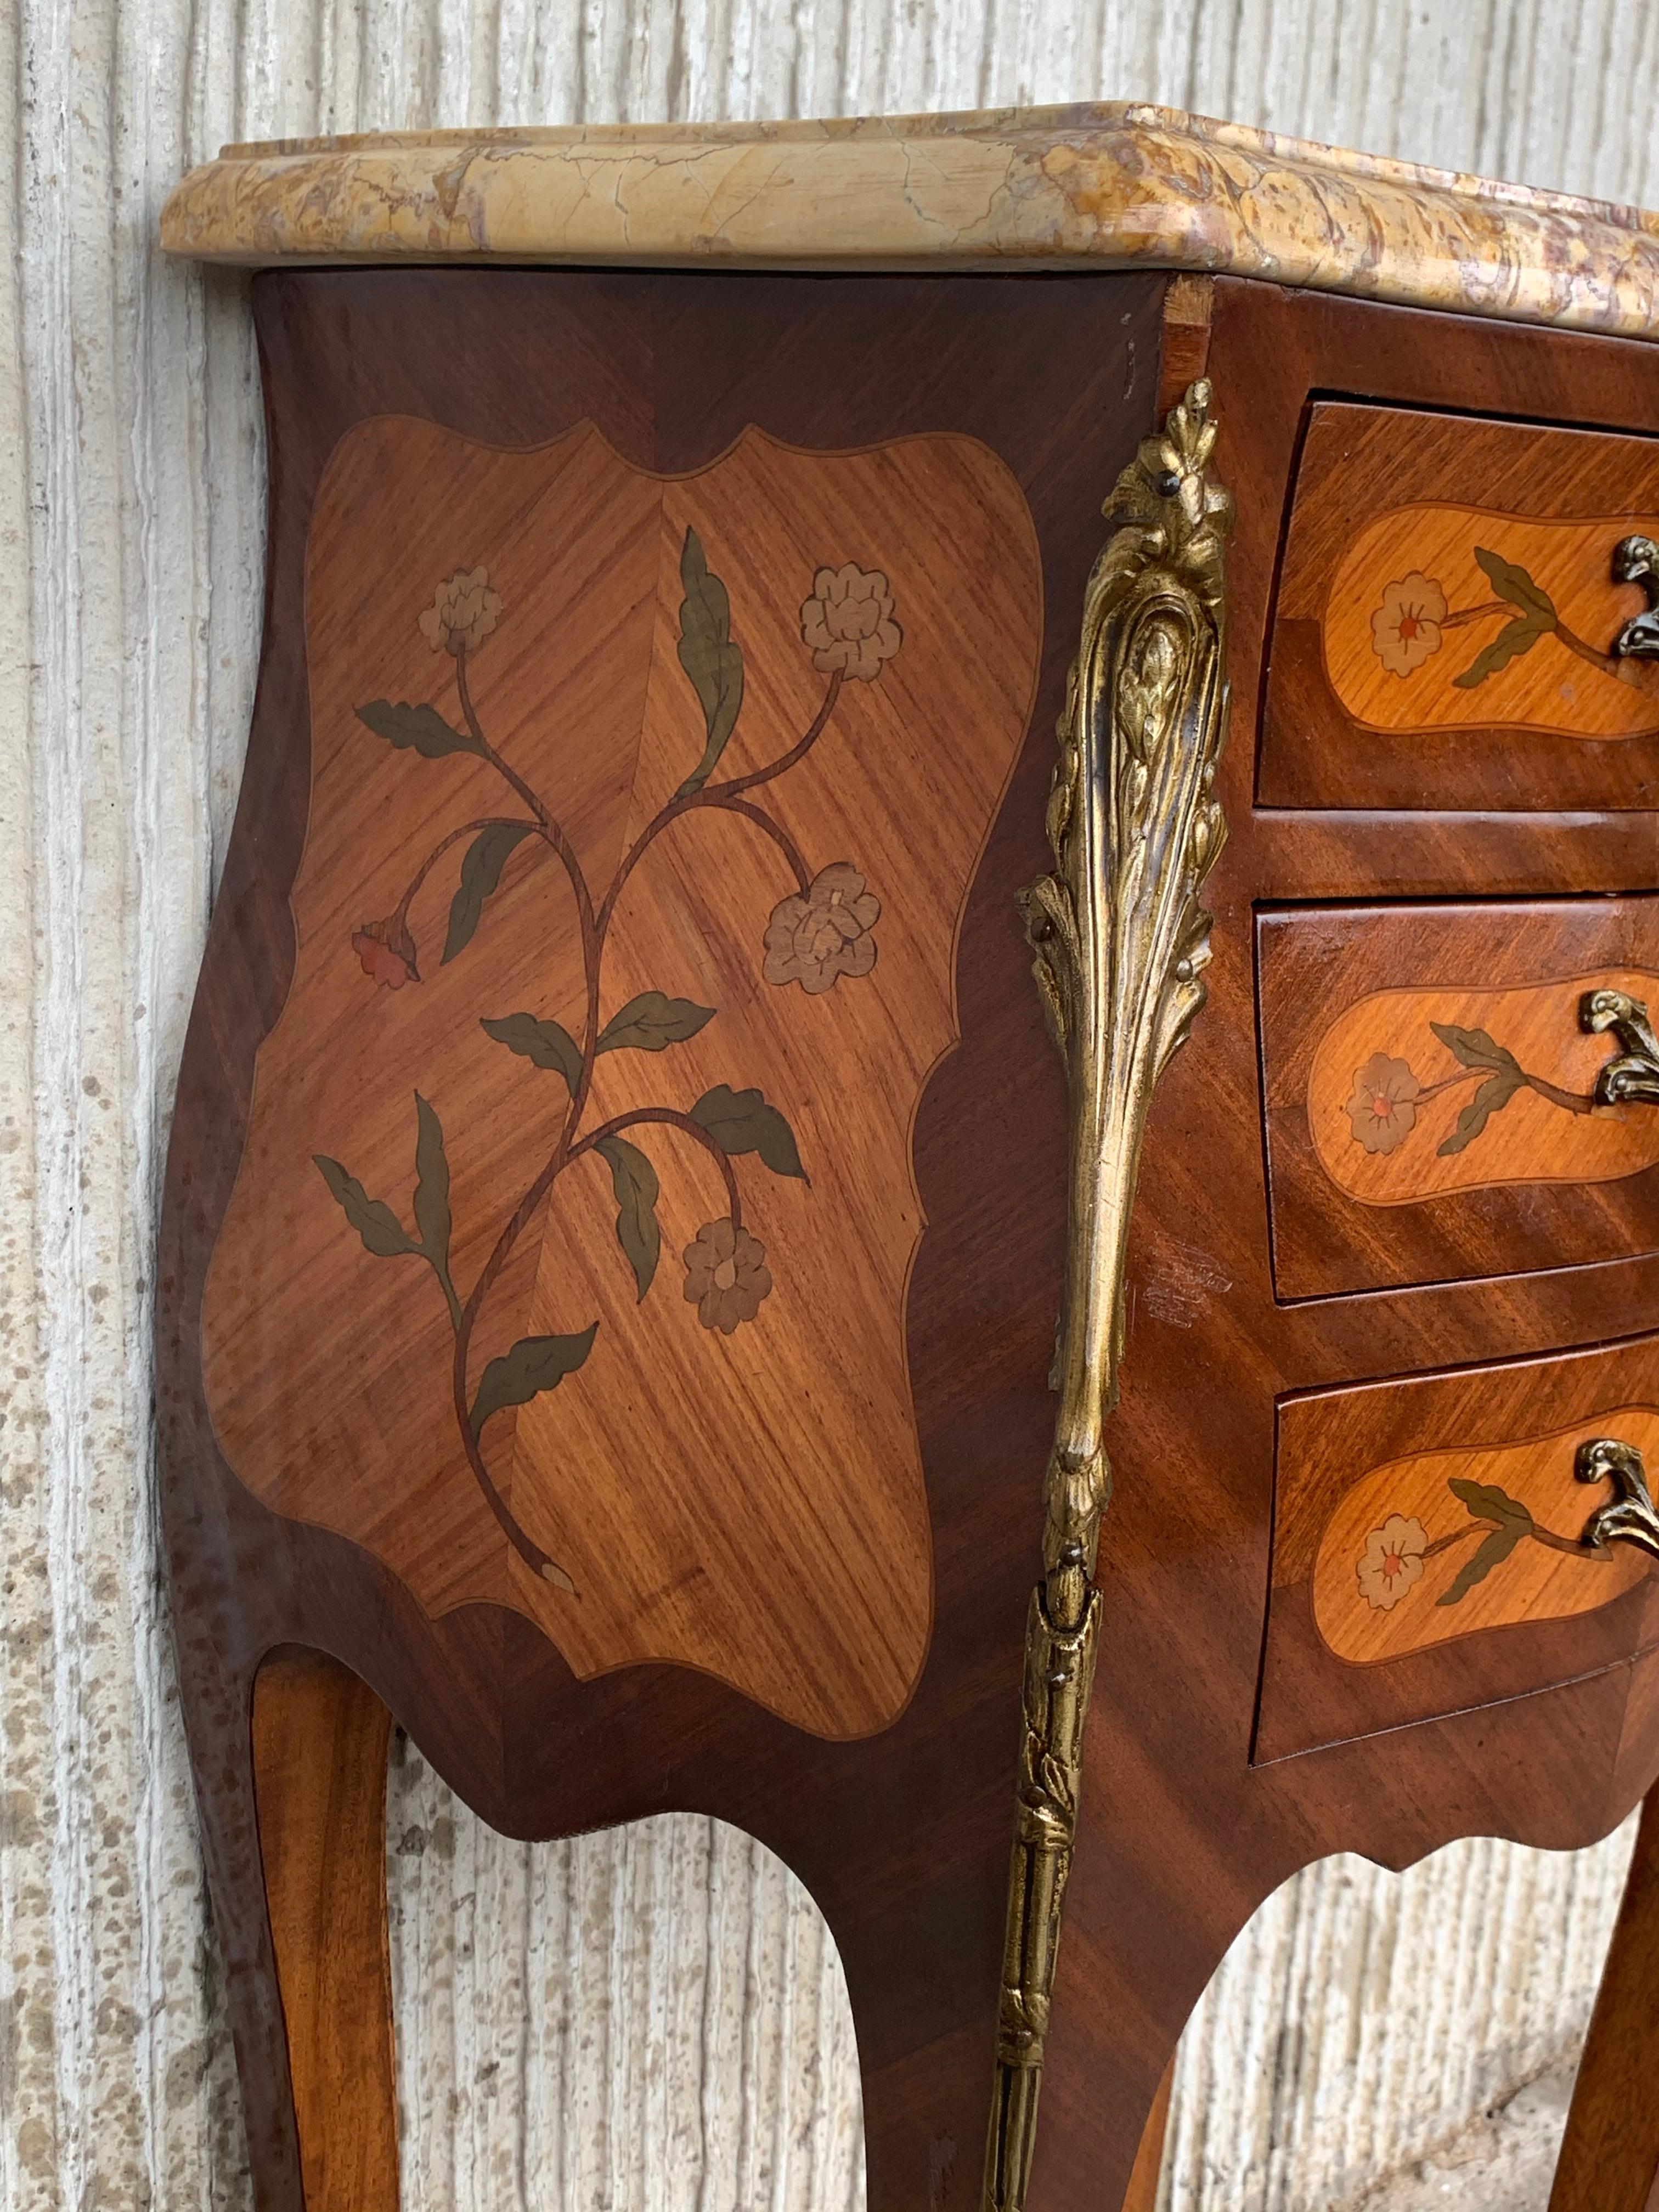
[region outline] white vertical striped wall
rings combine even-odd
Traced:
[[[257,645],[263,526],[259,420],[242,281],[165,266],[152,246],[160,202],[182,168],[232,137],[445,124],[860,112],[1129,95],[1580,191],[1659,201],[1659,9],[1624,0],[0,0],[0,121],[12,158],[0,205],[0,2197],[6,2212],[240,2212],[246,2191],[155,1564],[148,1352],[153,1218],[167,1106],[241,756]],[[835,1959],[787,1878],[743,1839],[689,1820],[533,1851],[488,1836],[411,1759],[392,1776],[392,1872],[410,2212],[842,2212],[859,2201],[856,2074]],[[1337,2205],[1570,2050],[1583,2019],[1626,1844],[1570,1860],[1469,1844],[1397,1883],[1346,1861],[1311,1873],[1266,1910],[1236,1952],[1185,2046],[1167,2194],[1180,2212],[1286,2212]]]

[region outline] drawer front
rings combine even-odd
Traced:
[[[1659,1249],[1659,1107],[1594,1103],[1598,1073],[1618,1048],[1607,1036],[1585,1033],[1578,1012],[1586,993],[1613,988],[1659,1009],[1659,896],[1620,899],[1267,909],[1258,917],[1258,968],[1274,1285],[1283,1300],[1498,1275],[1623,1258]]]
[[[1659,799],[1659,662],[1630,648],[1659,645],[1659,620],[1643,622],[1659,592],[1659,556],[1617,552],[1628,538],[1659,538],[1659,440],[1323,401],[1313,404],[1293,483],[1269,653],[1259,796],[1270,805],[1462,810],[1647,808]]]
[[[1277,1419],[1273,1563],[1255,1757],[1261,1761],[1545,1688],[1619,1662],[1659,1638],[1659,1603],[1650,1556],[1626,1540],[1587,1547],[1586,1525],[1617,1494],[1613,1480],[1580,1478],[1580,1448],[1604,1437],[1634,1446],[1650,1469],[1659,1468],[1659,1336],[1593,1351],[1310,1394],[1280,1401]]]

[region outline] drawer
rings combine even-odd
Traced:
[[[1612,648],[1642,641],[1625,626],[1647,611],[1659,587],[1644,555],[1614,556],[1626,538],[1659,537],[1659,440],[1328,401],[1313,404],[1293,480],[1269,650],[1259,778],[1261,802],[1283,807],[1460,809],[1644,809],[1659,799],[1659,662]]]
[[[1648,1555],[1624,1540],[1589,1549],[1582,1540],[1591,1515],[1618,1495],[1613,1480],[1580,1479],[1580,1447],[1605,1437],[1634,1446],[1649,1470],[1659,1467],[1659,1337],[1650,1335],[1614,1346],[1494,1366],[1314,1392],[1281,1401],[1277,1411],[1273,1560],[1254,1755],[1259,1762],[1540,1690],[1615,1664],[1659,1640],[1659,1593]]]
[[[1610,988],[1659,1009],[1659,896],[1621,898],[1262,909],[1257,918],[1257,963],[1273,1281],[1281,1300],[1480,1278],[1629,1257],[1659,1247],[1659,1106],[1592,1104],[1598,1072],[1619,1048],[1580,1027],[1579,1007],[1587,992]]]

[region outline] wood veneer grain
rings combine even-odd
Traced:
[[[1571,1539],[1607,1493],[1577,1483],[1573,1460],[1577,1442],[1610,1434],[1647,1448],[1659,1399],[1659,1344],[1650,1334],[1595,1349],[1295,1394],[1280,1401],[1276,1419],[1273,1548],[1254,1759],[1264,1763],[1463,1710],[1473,1711],[1626,1662],[1659,1639],[1655,1582],[1641,1553],[1620,1545],[1605,1560],[1580,1559],[1528,1541],[1452,1606],[1438,1606],[1468,1553],[1474,1510],[1449,1486],[1453,1480],[1494,1484],[1526,1503],[1541,1526]],[[1419,1520],[1430,1540],[1449,1540],[1445,1554],[1424,1559],[1419,1579],[1387,1610],[1370,1605],[1358,1571],[1372,1533],[1395,1515]]]
[[[271,1514],[228,1471],[207,1419],[198,1355],[203,1273],[244,1146],[254,1050],[276,1024],[295,969],[289,895],[299,861],[311,783],[303,605],[305,545],[325,463],[342,435],[369,416],[412,416],[496,446],[545,443],[590,421],[634,469],[680,477],[707,467],[749,429],[818,453],[920,436],[979,440],[1012,475],[1033,517],[1046,607],[1076,608],[1103,533],[1098,505],[1152,419],[1162,286],[1157,282],[741,278],[451,272],[264,277],[254,287],[271,421],[270,615],[247,771],[181,1079],[163,1255],[163,1449],[185,1696],[264,2212],[296,2212],[299,2176],[258,1859],[248,1851],[251,1778],[229,1718],[271,1644],[306,1644],[335,1655],[374,1688],[453,1787],[501,1830],[547,1836],[673,1808],[703,1808],[755,1833],[806,1880],[836,1931],[860,2028],[872,2207],[924,2203],[946,2143],[961,2147],[952,2190],[969,2189],[988,2090],[1029,1557],[1024,1534],[1052,1418],[1046,1377],[1064,1234],[1065,1097],[1043,1030],[1014,894],[1044,866],[1043,807],[1073,635],[1071,617],[1047,623],[1031,721],[966,905],[954,957],[960,1044],[933,1072],[914,1124],[914,1176],[928,1227],[908,1282],[906,1345],[939,1592],[931,1645],[915,1694],[895,1726],[861,1743],[817,1741],[704,1674],[664,1665],[628,1666],[583,1685],[533,1626],[495,1605],[467,1604],[434,1625],[359,1545]],[[999,605],[965,592],[958,604],[966,653],[1003,618]]]
[[[1174,2062],[1172,2057],[1160,2082],[1139,2144],[1121,2212],[1156,2212],[1163,2166],[1173,2084]]]
[[[1585,1547],[1582,1534],[1591,1511],[1614,1498],[1610,1483],[1586,1490],[1577,1483],[1575,1459],[1579,1445],[1603,1435],[1630,1443],[1650,1463],[1659,1463],[1659,1407],[1629,1404],[1598,1408],[1592,1416],[1542,1437],[1419,1453],[1360,1470],[1323,1530],[1312,1571],[1312,1608],[1319,1636],[1336,1657],[1367,1667],[1482,1631],[1572,1618],[1612,1603],[1649,1577],[1650,1560],[1632,1546]],[[1490,1567],[1481,1552],[1493,1534],[1507,1543],[1503,1500],[1525,1509],[1528,1536]]]
[[[399,2195],[391,1974],[386,1896],[386,1778],[392,1716],[365,1684],[337,1663],[313,1654],[283,1652],[266,1661],[255,1682],[251,1723],[261,1850],[293,2085],[306,2212],[398,2212]]]
[[[299,2167],[251,1808],[245,1700],[258,1661],[277,1643],[331,1652],[368,1683],[466,1801],[507,1832],[545,1836],[683,1806],[737,1822],[780,1853],[812,1889],[839,1942],[860,2042],[872,2212],[972,2203],[989,2087],[1024,1612],[1037,1554],[1037,1487],[1053,1426],[1047,1380],[1064,1237],[1065,1083],[1043,1030],[1013,894],[1044,868],[1043,803],[1083,585],[1104,535],[1098,504],[1154,415],[1163,289],[1157,279],[641,276],[449,271],[264,277],[255,288],[272,422],[270,617],[247,776],[181,1078],[162,1249],[160,1340],[166,1507],[186,1707],[264,2212],[298,2212]],[[818,1741],[702,1674],[636,1665],[581,1683],[533,1625],[495,1605],[466,1605],[435,1624],[358,1545],[274,1516],[234,1479],[212,1437],[198,1364],[202,1276],[243,1146],[254,1051],[278,1019],[295,969],[289,895],[311,781],[301,593],[305,538],[326,454],[355,422],[395,412],[500,445],[547,441],[590,420],[635,469],[678,475],[703,467],[748,428],[817,452],[941,434],[981,439],[1010,471],[1031,512],[1043,568],[1042,668],[1027,736],[969,896],[955,960],[962,1043],[933,1073],[914,1127],[915,1181],[928,1224],[908,1285],[906,1347],[936,1565],[935,1632],[915,1696],[894,1726],[860,1742]],[[1310,392],[1346,388],[1420,407],[1469,404],[1659,429],[1650,356],[1637,346],[1469,324],[1218,281],[1206,355],[1223,430],[1216,466],[1239,503],[1231,555],[1234,726],[1220,781],[1233,834],[1210,882],[1216,917],[1211,1002],[1154,1100],[1133,1234],[1124,1397],[1111,1425],[1116,1487],[1102,1555],[1104,1620],[1030,2209],[1121,2203],[1176,2037],[1226,1943],[1260,1900],[1311,1856],[1350,1847],[1395,1865],[1474,1832],[1567,1845],[1604,1833],[1649,1785],[1659,1759],[1659,1698],[1646,1656],[1506,1704],[1463,1705],[1472,1639],[1402,1662],[1435,1670],[1443,1718],[1261,1765],[1250,1760],[1271,1544],[1274,1401],[1281,1393],[1602,1344],[1659,1325],[1659,1256],[1281,1305],[1270,1275],[1253,971],[1253,909],[1262,902],[1557,897],[1652,886],[1651,823],[1629,811],[1486,818],[1255,811],[1254,725],[1286,483]]]
[[[1311,401],[1291,498],[1262,722],[1260,799],[1274,805],[1433,809],[1642,807],[1653,805],[1659,762],[1659,670],[1641,659],[1612,660],[1609,649],[1625,622],[1650,605],[1640,584],[1614,579],[1613,550],[1627,535],[1650,535],[1659,514],[1659,443],[1578,427],[1480,419],[1509,404],[1580,422],[1594,415],[1575,395],[1490,380],[1467,386],[1455,415],[1324,398]],[[1526,609],[1528,584],[1545,596],[1555,622],[1494,664],[1481,656]]]
[[[1480,409],[1659,429],[1659,391],[1650,361],[1625,347],[1504,343],[1455,319],[1317,300],[1218,279],[1207,363],[1223,428],[1216,464],[1239,507],[1229,553],[1233,722],[1218,784],[1231,835],[1207,885],[1215,918],[1210,1000],[1154,1099],[1130,1241],[1130,1309],[1121,1402],[1108,1436],[1116,1480],[1102,1546],[1103,1631],[1034,2166],[1032,2203],[1044,2209],[1106,2200],[1132,2167],[1139,2127],[1170,2051],[1228,1942],[1277,1883],[1317,1856],[1348,1848],[1398,1867],[1455,1835],[1495,1833],[1558,1847],[1601,1835],[1644,1793],[1659,1761],[1651,1657],[1624,1658],[1540,1694],[1464,1702],[1485,1638],[1406,1659],[1444,1717],[1252,1765],[1273,1515],[1274,1401],[1284,1394],[1604,1344],[1659,1326],[1659,1273],[1650,1259],[1559,1267],[1542,1238],[1535,1272],[1282,1305],[1271,1282],[1251,941],[1258,904],[1572,896],[1590,889],[1639,894],[1655,884],[1652,819],[1627,811],[1558,815],[1530,768],[1526,786],[1544,803],[1523,816],[1255,810],[1254,748],[1276,556],[1293,460],[1310,394],[1340,391],[1419,408]],[[1613,1608],[1521,1635],[1594,1636]]]
[[[1659,969],[1601,968],[1496,989],[1486,981],[1438,988],[1389,988],[1359,997],[1339,1013],[1316,1042],[1304,1106],[1319,1164],[1339,1190],[1368,1206],[1409,1206],[1428,1198],[1485,1188],[1620,1182],[1659,1164],[1659,1126],[1638,1107],[1597,1104],[1595,1082],[1610,1054],[1607,1040],[1585,1032],[1579,1015],[1584,996],[1605,988],[1659,1001]],[[1543,959],[1556,949],[1540,931]]]
[[[1549,2212],[1650,2212],[1659,2199],[1659,2101],[1653,2097],[1650,2055],[1659,2031],[1659,1798],[1650,1795],[1644,1807],[1625,1894],[1580,2065],[1549,2203]]]
[[[956,1044],[954,952],[965,896],[1025,730],[1042,627],[1037,548],[1018,483],[980,441],[927,436],[820,457],[750,431],[704,471],[669,478],[638,472],[589,425],[541,448],[492,447],[398,416],[358,425],[331,456],[309,533],[307,599],[313,763],[307,842],[292,894],[299,952],[281,1019],[259,1050],[249,1139],[206,1284],[204,1378],[219,1441],[242,1481],[283,1513],[348,1534],[387,1562],[434,1616],[486,1600],[538,1620],[581,1678],[647,1660],[692,1665],[817,1734],[856,1737],[890,1723],[914,1689],[932,1627],[933,1566],[903,1334],[907,1280],[925,1224],[912,1179],[911,1124],[933,1067]],[[694,791],[706,717],[679,655],[690,549],[724,605],[738,687],[714,773]],[[452,1399],[455,1334],[471,1314],[466,1392],[524,1340],[555,1340],[580,1364],[483,1430],[476,1480]],[[421,1190],[436,1188],[443,1275],[416,1252],[368,1250],[318,1167],[338,1162],[374,1193],[395,1247],[416,1235]],[[489,625],[460,663],[427,635],[457,564]],[[385,740],[379,700],[419,702],[440,759]],[[486,1481],[564,1579],[536,1574],[498,1522]],[[551,1178],[484,1296],[523,1193]],[[565,866],[538,829],[526,792],[568,841]],[[462,701],[496,757],[465,749]]]
[[[1607,1040],[1582,1030],[1579,1002],[1604,980],[1659,1003],[1659,899],[1650,897],[1267,908],[1257,917],[1260,1018],[1276,1291],[1285,1299],[1553,1267],[1647,1253],[1659,1244],[1659,1123],[1646,1108],[1595,1106],[1595,1079],[1610,1054]],[[1484,1087],[1500,1064],[1531,1078],[1498,1094]]]

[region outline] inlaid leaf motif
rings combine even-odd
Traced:
[[[581,1075],[581,1054],[574,1039],[556,1021],[535,1017],[522,1011],[505,1018],[482,1020],[481,1026],[488,1036],[541,1067],[561,1073],[574,1097]]]
[[[1533,1516],[1528,1506],[1498,1486],[1482,1484],[1468,1478],[1450,1478],[1448,1486],[1475,1518],[1517,1522],[1525,1529],[1533,1527]]]
[[[313,1154],[313,1160],[352,1228],[358,1233],[366,1249],[376,1256],[395,1256],[420,1251],[420,1246],[407,1235],[392,1208],[383,1200],[369,1198],[362,1183],[337,1161],[320,1154]]]
[[[1474,557],[1500,597],[1520,608],[1527,616],[1544,628],[1553,627],[1557,618],[1554,604],[1526,570],[1489,549],[1475,547]]]
[[[645,1153],[626,1140],[614,1136],[599,1139],[595,1148],[610,1165],[617,1210],[617,1238],[635,1275],[638,1297],[642,1300],[653,1278],[660,1251],[660,1231],[655,1211],[659,1188],[659,1178]]]
[[[724,582],[708,568],[702,541],[695,529],[688,528],[682,550],[680,574],[685,595],[680,611],[679,662],[696,693],[704,716],[707,742],[701,761],[675,796],[683,799],[702,789],[732,735],[742,702],[745,672],[741,648],[731,640],[729,598]]]
[[[1447,1591],[1436,1601],[1438,1607],[1454,1606],[1510,1555],[1528,1533],[1530,1520],[1524,1521],[1507,1520],[1486,1538],[1460,1571]]]
[[[1440,1607],[1456,1604],[1515,1550],[1516,1547],[1533,1532],[1534,1522],[1528,1507],[1499,1487],[1464,1478],[1450,1478],[1448,1486],[1477,1522],[1498,1523],[1466,1562],[1449,1587],[1436,1602]]]
[[[1554,604],[1524,570],[1489,549],[1476,547],[1474,556],[1500,598],[1520,609],[1519,617],[1509,623],[1477,656],[1468,669],[1452,679],[1455,688],[1474,689],[1518,656],[1530,650],[1539,639],[1558,629],[1558,619]]]
[[[441,1274],[447,1271],[452,1225],[450,1203],[450,1176],[441,1120],[434,1109],[417,1092],[416,1182],[412,1207],[422,1249]]]
[[[520,1339],[507,1352],[489,1360],[484,1370],[471,1411],[471,1425],[476,1438],[494,1413],[524,1403],[556,1387],[566,1376],[580,1369],[590,1353],[598,1327],[597,1322],[578,1334],[533,1336]]]
[[[1526,1084],[1519,1067],[1503,1067],[1488,1076],[1462,1109],[1453,1131],[1437,1149],[1439,1158],[1456,1155],[1482,1133],[1492,1113],[1501,1109]]]
[[[672,1043],[684,1042],[697,1034],[712,1017],[714,1009],[702,1006],[688,999],[671,999],[653,989],[633,997],[605,1025],[598,1039],[597,1054],[624,1048],[658,1052]]]
[[[758,1088],[735,1092],[723,1084],[704,1094],[690,1109],[690,1117],[708,1132],[728,1157],[755,1152],[775,1174],[806,1180],[793,1133],[781,1110],[767,1103]]]
[[[470,844],[462,864],[458,888],[452,902],[442,963],[447,964],[470,941],[478,925],[485,900],[496,890],[507,856],[524,838],[532,834],[535,825],[528,823],[497,823],[482,831]]]
[[[1455,688],[1474,689],[1509,665],[1511,660],[1528,652],[1553,625],[1540,625],[1525,617],[1510,623],[1478,655],[1467,669],[1451,679]]]
[[[469,753],[489,765],[533,819],[495,817],[437,830],[392,914],[352,930],[351,950],[376,988],[421,983],[410,905],[440,858],[463,847],[441,959],[447,965],[473,941],[513,852],[539,830],[559,853],[573,890],[587,1012],[580,1041],[557,1020],[520,1011],[479,1023],[489,1039],[563,1079],[571,1109],[514,1209],[498,1229],[488,1262],[465,1297],[451,1273],[452,1188],[444,1127],[434,1106],[418,1092],[412,1233],[336,1160],[313,1156],[331,1194],[370,1253],[421,1255],[435,1273],[447,1304],[455,1351],[434,1380],[471,1374],[475,1323],[508,1252],[533,1221],[546,1234],[544,1199],[564,1170],[591,1148],[611,1170],[617,1240],[643,1300],[661,1258],[659,1176],[650,1158],[616,1132],[645,1124],[690,1127],[723,1157],[754,1153],[774,1175],[806,1180],[790,1122],[756,1090],[711,1089],[688,1114],[664,1103],[638,1108],[584,1135],[581,1127],[597,1057],[621,1050],[657,1054],[697,1036],[715,1009],[654,988],[636,993],[599,1027],[608,926],[627,879],[663,830],[696,805],[736,804],[731,787],[705,788],[739,718],[746,679],[743,650],[732,637],[729,596],[695,528],[686,529],[680,552],[679,662],[702,708],[706,742],[697,768],[622,854],[608,885],[592,884],[568,829],[486,738],[468,672],[470,658],[495,628],[506,605],[483,566],[453,570],[417,619],[429,648],[451,659],[460,728],[434,704],[376,699],[356,709],[365,726],[392,745],[433,759]],[[846,681],[873,681],[902,641],[886,575],[850,565],[817,568],[800,634],[826,686],[820,705],[794,743],[739,782],[747,793],[793,769],[824,732]],[[483,1462],[479,1439],[491,1416],[552,1390],[588,1360],[599,1324],[577,1334],[525,1336],[485,1364],[471,1407],[454,1405],[471,1469],[509,1543],[536,1575],[574,1592],[568,1575],[520,1524]],[[727,1334],[753,1315],[773,1285],[762,1239],[744,1227],[738,1174],[722,1159],[727,1212],[701,1229],[687,1255],[686,1286],[703,1326]],[[746,798],[736,811],[787,854],[804,890],[791,921],[793,957],[814,901],[842,951],[835,973],[867,974],[880,904],[849,862],[813,872],[765,803]],[[812,976],[830,967],[830,954],[818,951]]]
[[[1521,1072],[1513,1054],[1497,1043],[1486,1030],[1431,1021],[1429,1025],[1436,1036],[1463,1066],[1470,1067]]]
[[[423,757],[434,760],[459,751],[483,757],[483,746],[468,732],[455,729],[432,705],[389,702],[380,698],[356,709],[359,718],[373,731],[397,748],[414,750]]]

